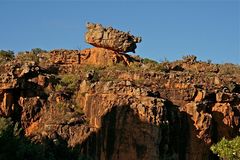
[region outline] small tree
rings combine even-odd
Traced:
[[[240,158],[240,137],[238,137],[234,138],[235,139],[229,141],[224,138],[219,142],[216,144],[211,146],[211,150],[220,157],[227,160],[239,160]]]

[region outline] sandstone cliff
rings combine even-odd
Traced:
[[[97,47],[83,50],[67,50],[61,49],[39,54],[34,61],[17,58],[5,63],[0,63],[0,116],[6,118],[10,117],[13,123],[19,126],[21,138],[31,139],[31,144],[43,145],[43,151],[54,150],[51,158],[58,154],[57,159],[77,159],[80,154],[89,159],[110,160],[153,160],[157,159],[166,160],[194,160],[219,159],[209,149],[211,145],[217,142],[223,137],[230,139],[240,135],[240,67],[232,64],[214,64],[198,61],[195,56],[187,56],[182,60],[158,63],[148,59],[128,55],[122,52],[134,51],[136,47],[135,43],[141,41],[130,35],[119,31],[93,24],[88,24],[87,41]],[[119,43],[114,42],[120,37]]]
[[[93,159],[200,159],[216,159],[209,149],[210,145],[225,137],[230,139],[240,134],[239,130],[240,110],[239,78],[237,74],[224,75],[219,65],[217,74],[215,70],[204,72],[200,70],[192,71],[191,66],[201,65],[207,67],[211,65],[203,62],[195,62],[191,65],[187,62],[181,61],[165,64],[146,63],[138,60],[131,62],[128,66],[124,65],[125,58],[118,60],[122,63],[104,67],[100,67],[74,63],[66,65],[52,60],[52,66],[43,67],[41,63],[12,61],[1,66],[0,101],[0,115],[6,117],[12,117],[13,121],[20,122],[26,137],[30,138],[36,143],[42,143],[46,137],[55,142],[62,139],[68,143],[69,147],[78,147],[79,154],[85,155]],[[180,71],[175,71],[176,65],[187,67]],[[161,68],[167,66],[168,70]],[[74,50],[69,53],[75,54]],[[70,86],[75,83],[74,87]]]

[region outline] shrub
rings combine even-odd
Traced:
[[[227,63],[219,65],[219,74],[225,75],[229,75],[240,74],[240,65],[237,65],[229,63]]]
[[[8,61],[13,59],[14,57],[14,52],[10,50],[6,51],[4,50],[0,50],[0,64],[1,64]]]
[[[20,62],[33,61],[38,63],[39,61],[39,59],[37,55],[30,52],[19,52],[17,56],[16,55],[16,59],[22,61]]]
[[[90,71],[94,71],[97,72],[101,70],[105,69],[105,67],[90,65],[85,65],[81,67],[82,71],[86,73]]]
[[[10,59],[14,58],[14,52],[10,50],[6,51],[4,50],[0,50],[0,56],[5,56],[3,57],[12,58]]]
[[[98,67],[93,65],[85,65],[82,69],[82,70],[86,77],[90,82],[95,82],[99,81],[101,76],[102,76],[102,71],[106,68],[102,67]]]
[[[1,117],[0,118],[0,138],[2,136],[4,132],[5,132],[10,128],[8,127],[12,125],[12,124],[11,120],[8,118],[9,119]]]
[[[195,63],[197,59],[198,58],[194,55],[185,55],[187,56],[183,56],[182,58],[184,62],[186,62]]]
[[[73,92],[77,89],[79,80],[79,76],[77,76],[74,74],[64,74],[66,75],[61,75],[60,78],[60,85],[56,85],[58,86],[58,89],[61,89],[64,85],[66,88],[66,89],[72,92]]]
[[[110,76],[105,76],[101,78],[101,81],[107,82],[108,81],[114,81],[118,78],[112,75]]]
[[[109,70],[113,71],[127,71],[129,69],[128,66],[125,66],[127,65],[121,62],[116,64],[106,67],[108,68],[106,68],[108,72]]]
[[[165,62],[157,63],[152,62],[150,63],[143,64],[145,65],[143,66],[145,70],[147,70],[159,72],[169,72],[170,68],[170,67],[168,62]]]
[[[211,146],[211,150],[220,157],[224,159],[231,160],[239,160],[240,158],[240,137],[238,137],[234,138],[235,139],[229,141],[224,138],[219,142],[216,144]]]
[[[154,64],[158,64],[158,62],[147,58],[143,58],[145,59],[142,59],[142,63],[145,64],[150,64],[148,63]]]
[[[42,53],[47,52],[47,51],[40,48],[34,48],[31,50],[31,54],[32,53],[36,55],[40,53]]]
[[[60,84],[57,84],[55,87],[55,91],[62,91],[64,87]]]

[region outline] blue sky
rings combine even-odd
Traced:
[[[143,41],[138,46],[135,54],[145,57],[151,58],[160,61],[165,59],[172,60],[180,59],[183,55],[192,54],[196,55],[199,60],[211,60],[216,63],[223,63],[228,62],[240,64],[240,1],[236,0],[144,0],[78,0],[58,0],[0,0],[0,49],[14,50],[15,52],[29,50],[37,47],[49,50],[61,48],[72,49],[80,49],[92,47],[84,42],[85,25],[87,21],[101,23],[105,26],[110,26],[125,31],[129,31],[134,35],[142,37]]]

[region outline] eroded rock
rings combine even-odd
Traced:
[[[67,65],[89,65],[102,66],[106,66],[115,64],[122,63],[125,65],[129,65],[133,60],[129,55],[111,50],[103,48],[99,48],[95,47],[93,48],[81,50],[55,50],[51,51],[48,53],[44,53],[38,56],[42,59],[46,59],[50,63],[48,64]]]
[[[87,29],[87,31],[85,35],[85,40],[86,42],[91,44],[96,47],[99,47],[108,49],[123,53],[130,52],[135,52],[136,47],[137,49],[136,43],[140,43],[141,41],[141,37],[135,37],[132,35],[128,33],[114,29],[111,27],[104,28],[101,24],[87,23],[86,27]]]

